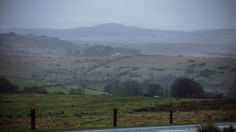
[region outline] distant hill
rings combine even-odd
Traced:
[[[140,54],[140,51],[133,49],[121,48],[117,47],[115,48],[110,46],[96,45],[85,46],[77,45],[65,40],[60,40],[59,38],[55,37],[49,37],[45,35],[38,36],[30,34],[24,35],[17,34],[13,32],[9,32],[11,33],[6,33],[0,34],[0,54],[5,54],[24,55],[45,56],[76,56],[74,57],[81,56],[89,57],[98,56],[127,56]]]
[[[213,44],[236,44],[236,29],[217,29],[186,32],[180,31],[170,31],[158,30],[148,29],[131,26],[127,26],[119,24],[113,23],[107,24],[101,24],[96,26],[86,27],[82,27],[70,29],[22,29],[18,28],[6,29],[2,29],[0,32],[15,32],[19,34],[28,34],[30,33],[36,35],[46,35],[52,37],[59,37],[60,39],[71,40],[89,41],[98,42],[110,42],[133,43],[190,43]]]
[[[0,34],[0,53],[7,54],[27,55],[33,55],[48,56],[69,55],[73,54],[76,50],[79,50],[79,47],[69,42],[64,40],[60,40],[59,38],[54,38],[43,35],[44,36],[36,36],[31,34],[25,35],[20,35],[13,32],[9,32],[11,33]]]

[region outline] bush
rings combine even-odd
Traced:
[[[172,83],[171,90],[171,96],[178,98],[201,98],[205,97],[205,92],[200,84],[199,84],[192,79],[186,78],[178,78],[178,80],[177,78],[173,84]]]
[[[14,85],[7,79],[2,77],[0,77],[0,93],[14,93],[18,92],[18,88]]]

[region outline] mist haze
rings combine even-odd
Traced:
[[[65,0],[59,0],[61,1],[53,0],[48,1],[46,0],[20,0],[22,1],[14,0],[1,0],[0,5],[0,28],[38,28],[63,29],[81,27],[94,26],[99,24],[112,23],[118,23],[130,26],[135,26],[143,28],[166,30],[172,30],[185,31],[192,30],[215,29],[236,28],[236,14],[235,16],[236,8],[236,2],[233,0],[182,0],[175,1],[169,0],[117,0],[93,0],[89,1],[83,0],[70,0],[69,2]]]
[[[123,131],[127,130],[136,131],[152,130],[157,131],[156,127],[150,130],[148,126],[157,126],[166,131],[170,128],[180,128],[185,131],[198,130],[207,128],[225,131],[235,131],[236,111],[236,0],[0,0],[0,131],[30,131],[30,126],[38,131],[69,130],[83,129],[99,131]],[[219,127],[213,123],[224,123]],[[174,126],[178,124],[193,124],[189,125]],[[118,129],[124,126],[128,129]]]
[[[178,31],[158,30],[141,28],[132,26],[127,26],[115,23],[110,23],[106,24],[100,24],[95,26],[87,27],[81,27],[70,29],[32,29],[28,28],[24,29],[20,28],[10,29],[6,29],[2,32],[15,32],[21,34],[47,35],[51,37],[58,37],[62,39],[69,40],[85,41],[102,42],[114,42],[139,44],[142,43],[185,43],[196,44],[200,43],[211,44],[234,44],[236,41],[236,29],[217,29],[211,30],[189,31],[188,32]]]
[[[17,28],[5,29],[1,31],[5,33],[13,32],[24,35],[32,34],[40,36],[46,35],[50,37],[57,37],[64,40],[70,41],[76,45],[83,46],[88,44],[92,45],[97,44],[110,46],[115,47],[120,47],[133,49],[140,50],[142,54],[161,55],[170,55],[199,56],[232,57],[236,57],[235,42],[236,44],[236,29],[214,29],[210,30],[188,31],[178,31],[158,30],[141,28],[133,26],[128,26],[120,24],[114,23],[109,23],[107,24],[100,24],[95,26],[87,27],[82,27],[70,29],[43,29]]]
[[[234,56],[236,39],[236,2],[233,0],[222,1],[224,0],[179,0],[178,2],[169,0],[151,0],[147,1],[143,0],[93,0],[89,1],[81,0],[73,0],[69,1],[61,0],[60,2],[53,0],[48,1],[14,0],[11,1],[5,0],[0,1],[0,33],[14,32],[18,34],[23,34],[46,35],[50,37],[58,37],[63,40],[76,41],[76,44],[84,44],[88,43],[115,46],[119,46],[133,48],[140,50],[145,54],[160,54],[202,56],[202,54],[222,56]],[[133,46],[129,44],[144,44],[146,45]],[[196,50],[190,47],[198,47]]]

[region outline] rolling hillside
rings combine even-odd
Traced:
[[[57,56],[71,56],[76,57],[81,56],[85,57],[102,56],[125,56],[136,55],[141,54],[139,50],[116,47],[114,48],[110,46],[106,46],[95,44],[92,45],[84,44],[77,45],[68,41],[64,40],[60,40],[59,38],[55,37],[49,37],[44,35],[40,36],[38,36],[30,34],[25,35],[17,34],[13,32],[9,32],[11,33],[6,33],[0,34],[0,54],[8,54],[19,55],[28,56],[26,55],[33,56],[43,56],[47,57],[52,56],[56,57]]]
[[[60,40],[59,38],[55,37],[54,38],[43,35],[41,36],[36,36],[31,34],[23,35],[17,34],[13,32],[9,32],[11,33],[0,34],[0,53],[3,54],[9,54],[24,55],[28,55],[47,56],[64,56],[71,55],[75,54],[76,51],[80,49],[81,48],[69,42],[64,40]]]
[[[66,84],[67,85],[80,85],[85,82],[87,88],[96,89],[102,91],[105,84],[118,80],[127,80],[131,79],[141,81],[148,80],[159,83],[165,88],[169,88],[169,87],[177,77],[187,77],[192,78],[201,84],[208,91],[217,91],[227,93],[227,89],[232,86],[235,78],[236,70],[236,59],[216,58],[185,57],[177,56],[149,56],[145,55],[125,57],[76,57],[38,57],[5,55],[1,55],[0,58],[1,63],[0,66],[0,76],[10,76],[23,78],[27,78],[35,80],[46,81]]]
[[[43,54],[48,55],[55,56],[55,54],[64,55],[72,55],[76,56],[85,52],[80,50],[81,48],[85,48],[92,45],[103,45],[113,47],[119,47],[132,49],[142,53],[142,54],[155,55],[172,55],[176,56],[181,55],[185,56],[210,57],[231,57],[236,58],[236,29],[217,29],[194,31],[169,31],[149,29],[142,28],[131,26],[127,26],[115,23],[111,23],[107,24],[102,24],[94,26],[88,27],[82,27],[70,29],[0,29],[0,33],[4,33],[15,32],[16,34],[21,34],[21,38],[17,35],[17,39],[13,38],[14,34],[7,34],[12,36],[6,41],[2,36],[0,40],[4,40],[0,44],[1,47],[0,50],[6,52],[10,52],[30,54]],[[9,39],[13,40],[13,44],[4,44],[10,40]],[[27,46],[30,42],[35,44],[31,46],[29,51],[29,46]],[[7,50],[10,48],[16,49],[18,48],[20,50]],[[21,42],[26,45],[17,46]],[[114,48],[113,53],[111,50],[112,55],[116,54]],[[39,47],[39,45],[43,46],[45,47]]]

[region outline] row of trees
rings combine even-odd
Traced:
[[[167,91],[164,91],[160,84],[146,81],[142,82],[143,83],[133,80],[128,80],[123,82],[117,81],[113,83],[106,84],[103,91],[107,93],[109,93],[113,95],[132,96],[160,96],[167,95]],[[198,83],[192,79],[186,78],[179,78],[174,81],[175,82],[171,85],[169,95],[173,97],[180,98],[222,98],[224,94],[220,93],[211,93],[204,91],[203,87]],[[10,81],[5,78],[0,77],[0,93],[37,93],[46,94],[48,93],[46,89],[44,88],[35,86],[27,88],[27,87],[21,90],[19,90],[17,86],[13,85]],[[235,90],[236,82],[236,78],[234,84],[230,89],[229,87],[229,92],[228,96],[232,98],[236,98],[236,88]],[[69,94],[82,94],[82,93],[81,89],[70,89],[68,93]]]
[[[161,86],[160,84],[156,83],[145,82],[141,83],[137,81],[133,80],[129,80],[122,82],[116,81],[118,82],[108,84],[104,87],[104,91],[113,95],[132,96],[162,96],[165,92]],[[169,91],[170,96],[178,98],[222,98],[224,94],[218,93],[209,93],[205,91],[201,85],[192,79],[186,78],[179,78],[174,81],[170,88],[170,93]]]

